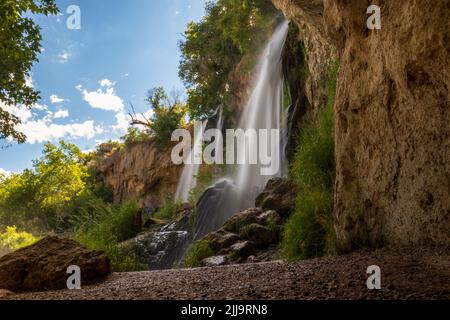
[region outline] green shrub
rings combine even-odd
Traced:
[[[40,239],[27,232],[21,232],[17,231],[17,226],[10,226],[5,229],[4,233],[0,233],[0,248],[5,248],[9,250],[13,251],[32,245]]]
[[[158,219],[164,221],[169,221],[175,218],[176,218],[178,207],[178,203],[176,202],[172,199],[167,199],[163,207],[156,212],[153,218]]]
[[[150,136],[148,132],[145,130],[142,131],[135,127],[128,127],[127,132],[124,136],[120,137],[123,142],[125,146],[130,146],[134,144],[150,140]]]
[[[328,86],[328,101],[326,106],[320,110],[316,123],[304,126],[300,135],[299,145],[291,169],[292,176],[298,188],[295,211],[284,226],[281,248],[282,257],[289,260],[302,259],[322,255],[332,249],[334,235],[332,226],[333,222],[333,207],[335,171],[334,122],[334,105],[336,90],[336,79],[339,65],[335,64],[330,68]]]
[[[103,250],[111,260],[113,270],[118,271],[132,271],[141,269],[140,265],[137,261],[136,257],[123,254],[120,249],[119,243],[136,235],[140,230],[140,226],[136,226],[136,217],[139,213],[139,207],[135,201],[126,202],[120,206],[115,208],[99,199],[94,198],[87,202],[84,208],[81,208],[80,211],[71,221],[74,227],[74,238],[81,243],[90,249]]]
[[[190,248],[188,250],[187,255],[185,261],[185,267],[189,268],[200,267],[201,265],[202,260],[209,257],[214,255],[215,253],[213,249],[211,247],[208,241],[204,240],[200,240],[192,244]]]

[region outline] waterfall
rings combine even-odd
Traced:
[[[190,192],[196,187],[197,183],[197,176],[201,165],[201,161],[195,161],[202,156],[202,151],[203,135],[204,129],[207,124],[207,119],[206,121],[195,126],[194,131],[194,143],[193,147],[190,152],[187,159],[191,159],[189,164],[185,164],[178,184],[175,196],[175,201],[182,202],[187,202],[189,199]]]
[[[282,62],[282,53],[288,30],[288,21],[285,20],[278,26],[264,52],[258,65],[258,69],[255,85],[253,91],[245,108],[239,123],[239,128],[246,130],[251,129],[264,129],[268,130],[273,129],[279,130],[280,136],[278,143],[279,150],[278,154],[271,154],[272,160],[276,162],[279,169],[278,173],[273,176],[262,175],[261,172],[262,165],[260,160],[257,164],[250,164],[238,165],[237,171],[234,180],[239,191],[242,205],[252,206],[256,197],[262,190],[268,181],[275,176],[280,176],[287,165],[284,149],[286,142],[284,138],[286,118],[286,113],[283,107],[283,85]],[[250,137],[249,142],[246,146],[246,151],[244,156],[249,152],[251,144],[257,144],[259,141],[252,141],[255,137]],[[266,145],[270,151],[270,138]]]
[[[221,130],[223,126],[223,112],[222,108],[218,108],[214,116],[209,120],[204,121],[201,126],[197,125],[194,129],[195,136],[194,137],[194,144],[193,148],[187,158],[191,160],[190,164],[185,164],[180,180],[178,184],[177,189],[175,196],[175,201],[182,202],[187,202],[189,199],[190,193],[197,185],[197,176],[199,172],[202,154],[203,140],[203,136],[204,132],[207,128],[209,123],[215,120],[215,128]],[[216,150],[218,149],[217,145],[220,141],[215,141],[216,145]],[[195,161],[196,158],[199,161]]]
[[[286,125],[287,113],[283,107],[283,86],[282,63],[282,53],[288,30],[288,21],[285,20],[278,26],[263,53],[257,69],[253,91],[243,111],[239,124],[239,128],[244,130],[253,129],[280,129],[279,154],[271,154],[272,160],[279,164],[279,172],[271,176],[261,174],[262,163],[254,164],[240,164],[225,178],[221,179],[214,185],[206,189],[197,204],[197,216],[195,227],[194,239],[199,239],[209,232],[216,230],[233,214],[241,210],[254,206],[254,202],[257,196],[263,189],[268,181],[275,176],[281,176],[287,170],[287,162],[285,154],[286,140]],[[257,143],[250,137],[244,155],[250,152],[250,145]]]

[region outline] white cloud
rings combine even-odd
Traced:
[[[5,170],[2,168],[0,168],[0,176],[9,177],[12,173],[12,172]]]
[[[12,106],[6,105],[0,102],[0,108],[8,112],[17,117],[23,122],[25,122],[29,120],[33,117],[33,115],[30,108],[23,106]]]
[[[32,110],[46,111],[48,110],[48,106],[46,105],[44,105],[38,104],[37,103],[32,106]]]
[[[68,118],[69,116],[69,111],[64,109],[62,109],[57,111],[53,114],[53,118],[55,119],[59,119]]]
[[[25,79],[25,85],[30,88],[33,88],[34,86],[33,82],[34,82],[31,76],[27,76]]]
[[[27,137],[27,142],[31,144],[39,143],[65,138],[72,138],[70,139],[83,138],[90,139],[103,132],[102,128],[94,125],[94,121],[90,120],[81,123],[65,124],[61,125],[52,123],[47,119],[41,119],[34,121],[30,121],[26,123],[19,124],[17,128],[19,131],[24,133]]]
[[[52,104],[56,104],[61,103],[65,101],[64,99],[58,97],[58,96],[54,94],[50,96],[50,100]]]
[[[129,127],[131,119],[129,115],[128,115],[123,112],[118,112],[115,117],[116,119],[117,124],[113,126],[113,130],[115,131],[122,132],[126,132],[128,127]]]
[[[99,82],[101,87],[95,91],[89,91],[85,89],[80,85],[75,87],[83,94],[83,98],[92,108],[105,110],[108,111],[112,111],[118,113],[122,111],[124,107],[124,103],[120,97],[116,95],[114,87],[114,83],[107,79],[104,79]]]
[[[139,120],[145,121],[149,120],[153,117],[154,113],[154,111],[155,110],[152,109],[148,110],[149,111],[143,113],[143,114],[144,115],[140,114],[137,116]]]
[[[59,110],[54,113],[48,110],[48,106],[36,104],[31,109],[24,106],[6,106],[0,103],[0,108],[18,117],[23,122],[16,126],[17,131],[24,133],[27,138],[27,142],[31,144],[39,143],[65,138],[72,138],[70,139],[83,138],[90,139],[103,132],[103,130],[100,126],[96,126],[92,120],[86,121],[81,123],[61,124],[57,124],[53,123],[53,119],[60,119],[69,117],[69,110]],[[31,112],[34,109],[46,111],[46,115],[42,118],[36,120],[36,115]]]
[[[64,50],[59,54],[57,55],[58,59],[59,62],[61,63],[65,63],[69,60],[72,55],[72,54],[67,51],[68,50]]]
[[[116,84],[112,82],[108,79],[104,79],[100,81],[99,82],[101,87],[111,87],[115,85]]]

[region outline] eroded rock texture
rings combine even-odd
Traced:
[[[154,209],[160,207],[163,203],[168,195],[175,194],[178,182],[183,166],[176,166],[171,160],[171,148],[165,151],[159,150],[155,144],[151,142],[143,142],[132,145],[114,153],[96,165],[96,169],[106,184],[113,192],[114,203],[120,203],[132,199],[138,199],[142,207],[150,209]]]
[[[273,0],[274,4],[289,18],[296,22],[300,30],[300,40],[305,43],[308,65],[311,71],[312,83],[320,84],[320,74],[324,73],[323,65],[336,49],[340,63],[336,104],[336,146],[337,168],[335,207],[337,245],[343,250],[350,250],[362,246],[377,246],[385,244],[450,244],[450,110],[449,106],[450,62],[449,28],[450,14],[450,2],[445,0],[392,1],[384,0],[314,0],[310,1],[294,0]],[[372,31],[367,28],[367,9],[372,3],[381,7],[382,29]],[[311,86],[312,90],[308,97],[314,106],[314,97],[320,96],[320,86]]]
[[[308,78],[305,85],[305,93],[313,110],[318,110],[326,101],[326,84],[328,71],[328,67],[336,58],[335,48],[331,45],[330,40],[326,34],[323,16],[323,0],[302,1],[296,0],[272,0],[275,6],[283,12],[285,16],[297,25],[299,30],[299,39],[303,44],[305,51],[305,57],[308,68]]]
[[[45,238],[33,245],[4,256],[0,260],[0,288],[15,291],[13,292],[34,291],[41,291],[51,289],[62,289],[67,288],[67,279],[70,275],[66,273],[68,267],[74,265],[79,266],[81,270],[81,279],[82,285],[91,284],[102,280],[111,272],[110,265],[110,261],[103,252],[86,250],[76,242],[72,240],[51,236]],[[4,290],[0,291],[0,296],[8,292]]]
[[[335,204],[336,226],[338,242],[342,249],[350,249],[360,245],[399,244],[450,244],[450,111],[449,107],[450,61],[449,27],[450,15],[450,2],[445,0],[395,1],[337,1],[325,1],[325,19],[327,28],[339,51],[341,63],[336,104],[336,129],[337,179]],[[373,31],[366,28],[367,8],[370,4],[378,4],[382,9],[382,29]]]

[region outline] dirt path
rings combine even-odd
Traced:
[[[405,248],[403,249],[386,249],[375,251],[363,251],[344,256],[323,258],[293,263],[277,262],[207,268],[129,273],[115,273],[104,282],[95,286],[86,287],[78,291],[59,291],[17,295],[8,297],[14,299],[450,299],[450,248]],[[382,291],[369,291],[366,286],[367,275],[366,270],[369,265],[378,265],[382,272]]]

